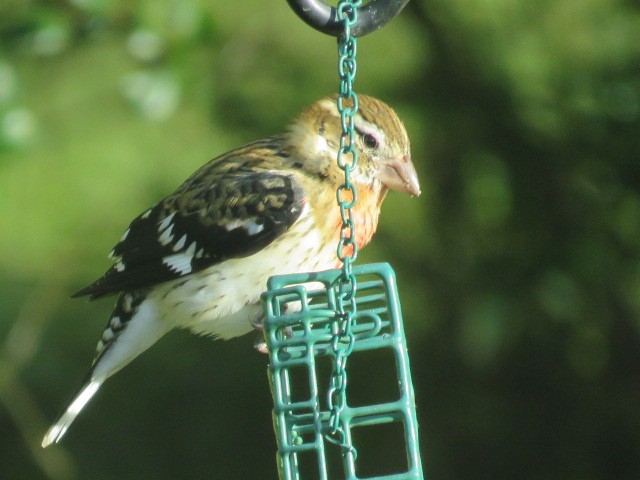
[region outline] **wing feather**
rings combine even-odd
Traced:
[[[101,278],[78,292],[74,296],[90,295],[92,299],[128,290],[140,289],[195,273],[228,259],[248,256],[267,246],[292,226],[301,214],[304,202],[303,192],[292,175],[280,172],[262,171],[258,172],[226,172],[218,178],[206,172],[190,179],[175,193],[134,219],[120,241],[109,255],[116,262]]]

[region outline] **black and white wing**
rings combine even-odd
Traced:
[[[214,177],[207,175],[190,179],[181,189],[135,219],[110,254],[115,263],[100,279],[76,293],[74,297],[88,295],[93,299],[123,291],[140,289],[197,272],[228,259],[252,255],[272,242],[294,224],[301,214],[305,200],[302,190],[291,175],[269,171],[255,172],[245,171]]]

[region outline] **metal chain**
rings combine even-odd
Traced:
[[[351,181],[351,174],[357,168],[358,156],[355,145],[354,117],[358,110],[358,99],[353,87],[356,71],[356,60],[357,40],[351,33],[351,27],[357,23],[358,7],[362,4],[362,0],[341,0],[337,7],[338,20],[344,25],[344,32],[339,38],[338,52],[339,56],[338,70],[340,75],[339,94],[337,98],[337,107],[340,114],[342,131],[337,159],[338,166],[344,171],[344,182],[338,188],[336,193],[342,221],[337,255],[342,263],[342,271],[338,279],[337,312],[337,320],[333,325],[331,346],[334,356],[334,363],[328,393],[328,406],[330,411],[328,440],[341,446],[344,455],[351,454],[356,457],[357,453],[347,437],[341,421],[341,414],[346,404],[347,373],[346,368],[347,359],[353,349],[355,338],[352,329],[357,310],[356,301],[356,279],[352,269],[352,263],[356,260],[358,251],[355,239],[355,227],[353,211],[357,201],[357,188]]]

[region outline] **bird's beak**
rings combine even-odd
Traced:
[[[406,155],[401,158],[382,165],[377,174],[377,178],[389,189],[409,194],[413,196],[419,196],[421,192],[416,170],[408,155]]]

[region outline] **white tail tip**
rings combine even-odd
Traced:
[[[63,436],[73,421],[90,400],[100,387],[105,378],[90,379],[81,389],[74,399],[63,413],[47,432],[44,437],[41,446],[45,448],[53,443],[57,443]]]

